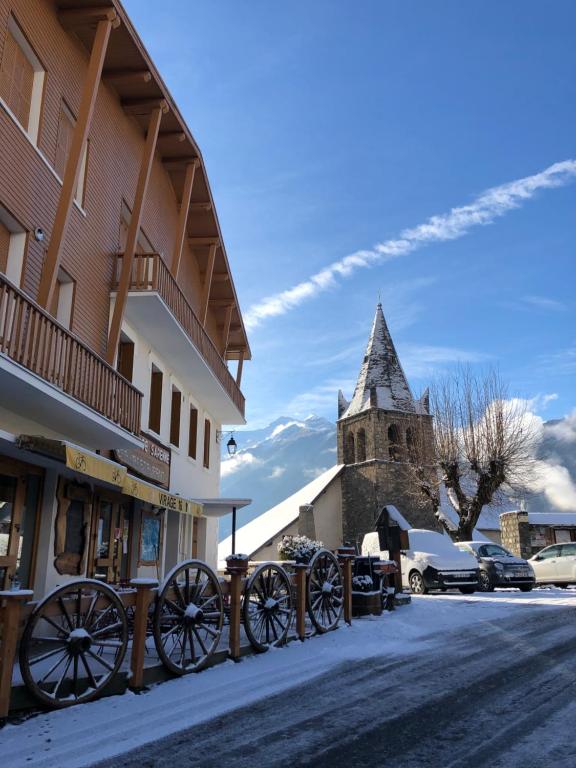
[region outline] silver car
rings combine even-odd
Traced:
[[[560,586],[576,583],[576,542],[572,543],[557,544],[546,547],[533,556],[529,561],[535,573],[537,584],[552,584]]]

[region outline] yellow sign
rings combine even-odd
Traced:
[[[154,506],[168,509],[201,518],[203,510],[202,505],[198,503],[180,496],[171,494],[160,488],[144,482],[128,474],[126,474],[122,488],[123,492],[150,504]]]
[[[126,468],[113,462],[107,460],[89,451],[84,451],[66,443],[66,466],[71,469],[102,481],[122,487],[127,473]]]

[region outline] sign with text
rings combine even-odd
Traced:
[[[171,455],[170,449],[164,446],[145,433],[141,433],[140,437],[144,442],[144,448],[133,448],[117,449],[115,453],[117,460],[143,478],[149,479],[165,488],[169,488]]]

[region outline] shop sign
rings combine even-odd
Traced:
[[[140,476],[160,485],[165,488],[169,488],[170,477],[171,450],[146,434],[141,433],[140,437],[144,442],[143,448],[135,448],[117,449],[115,453],[116,459],[130,470],[135,472]]]
[[[123,487],[123,492],[149,504],[156,507],[163,508],[194,516],[202,516],[203,506],[198,503],[180,496],[168,493],[162,489],[141,481],[127,474]]]
[[[108,483],[119,486],[122,486],[127,473],[125,467],[119,465],[104,458],[87,451],[83,450],[69,444],[65,444],[66,462],[66,466],[78,472]]]

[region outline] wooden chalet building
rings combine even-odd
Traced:
[[[230,509],[231,502],[219,499],[220,458],[217,443],[223,425],[244,424],[244,398],[240,389],[243,362],[250,358],[250,350],[205,168],[199,148],[120,3],[115,0],[0,0],[0,589],[31,588],[37,598],[72,576],[89,576],[117,584],[135,577],[159,577],[175,563],[192,555],[216,562],[218,515]]]

